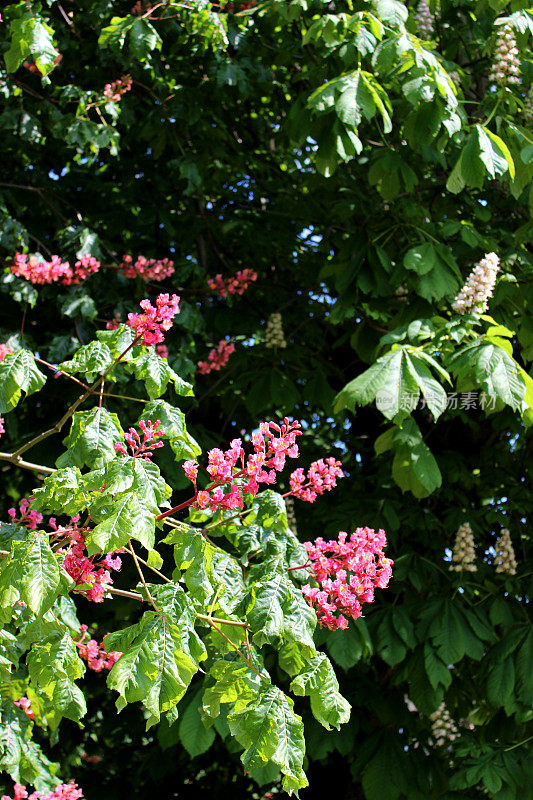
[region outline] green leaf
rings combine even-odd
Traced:
[[[40,390],[46,382],[46,378],[36,365],[34,355],[29,350],[18,350],[6,355],[0,363],[0,413],[11,411],[19,402],[23,390],[27,396]]]
[[[489,701],[493,706],[498,707],[504,706],[512,697],[515,680],[515,671],[513,658],[509,657],[500,663],[491,666],[487,683],[487,697]]]
[[[141,17],[136,19],[132,26],[129,28],[128,39],[128,45],[133,56],[141,60],[145,60],[147,55],[156,48],[161,50],[162,42],[161,38],[154,27],[148,20]]]
[[[179,723],[179,734],[181,742],[191,757],[194,757],[207,751],[215,740],[215,733],[213,728],[206,728],[203,723],[200,714],[200,698],[201,692],[200,690],[193,695],[184,712]]]
[[[56,471],[45,479],[42,486],[33,491],[32,507],[40,511],[56,514],[68,514],[73,516],[85,509],[88,503],[88,493],[84,492],[84,482],[78,467],[67,467]]]
[[[220,704],[234,704],[233,709],[237,711],[243,708],[251,702],[257,694],[263,682],[269,683],[268,673],[252,670],[247,663],[234,652],[227,655],[226,660],[219,660],[214,662],[209,669],[209,685],[205,688],[203,696],[203,710],[212,720],[220,715]]]
[[[414,420],[410,419],[404,422],[402,428],[396,430],[393,435],[393,448],[395,453],[392,465],[392,474],[395,481],[403,491],[410,491],[418,498],[426,497],[441,485],[442,479],[438,465],[427,445],[423,442],[421,433]]]
[[[176,456],[177,461],[184,459],[195,459],[201,452],[201,448],[194,438],[188,433],[183,412],[162,400],[152,400],[145,405],[143,413],[139,419],[154,422],[159,419],[164,434],[160,439],[168,441]]]
[[[162,587],[150,587],[162,612],[146,611],[140,622],[121,631],[106,636],[104,644],[108,652],[116,650],[125,653],[113,667],[108,676],[108,686],[116,690],[125,703],[141,702],[151,714],[148,725],[159,720],[161,714],[173,708],[185,693],[192,678],[198,670],[199,661],[206,657],[206,652],[194,629],[195,613],[186,596],[178,586],[169,584]],[[117,699],[117,708],[122,706]]]
[[[27,57],[33,56],[37,67],[42,75],[46,75],[54,69],[54,61],[59,54],[53,43],[54,30],[38,16],[31,13],[31,16],[25,16],[19,19],[14,19],[9,26],[11,37],[11,45],[4,55],[6,66],[8,72],[15,72]]]
[[[403,259],[403,263],[406,268],[414,271],[421,275],[427,273],[435,266],[437,255],[435,248],[430,242],[425,242],[408,250]]]
[[[330,730],[332,725],[338,729],[340,725],[349,721],[350,715],[350,705],[339,692],[339,685],[330,661],[324,653],[317,653],[301,672],[291,681],[290,688],[295,694],[303,696],[311,696],[311,709],[314,716],[326,729]]]
[[[328,651],[335,662],[346,671],[355,665],[361,658],[369,656],[373,654],[373,645],[365,621],[361,618],[355,623],[351,622],[349,626],[346,630],[328,634],[326,642]]]
[[[72,359],[61,363],[59,368],[69,373],[84,373],[88,382],[93,383],[97,375],[102,375],[113,362],[113,357],[110,349],[106,344],[96,341],[94,341],[89,344],[83,346],[77,351]]]
[[[470,629],[456,605],[451,600],[445,600],[440,607],[439,612],[430,626],[429,631],[435,645],[438,649],[438,655],[445,664],[454,664],[461,660],[465,654],[467,646],[467,638],[472,636]]]
[[[152,399],[159,397],[166,391],[169,382],[173,382],[175,391],[178,395],[187,396],[193,396],[192,385],[181,379],[168,364],[166,360],[157,355],[154,348],[145,348],[145,352],[135,358],[133,365],[127,364],[126,367],[129,371],[133,370],[136,378],[144,381],[148,395]]]
[[[56,632],[34,644],[28,657],[27,662],[31,680],[43,690],[51,701],[55,711],[68,718],[77,721],[86,713],[85,697],[74,681],[82,677],[85,672],[85,666],[79,657],[75,646],[69,634],[60,632]]]
[[[449,668],[447,664],[443,662],[431,645],[427,642],[424,646],[424,662],[428,678],[433,688],[437,688],[439,685],[443,685],[445,689],[448,689],[452,681],[452,676]]]
[[[105,463],[114,459],[117,454],[114,445],[117,442],[123,443],[124,434],[117,415],[101,408],[94,408],[89,411],[78,411],[73,414],[71,427],[68,435],[63,443],[69,450],[58,458],[56,463],[58,467],[74,466],[78,467],[87,466],[94,468],[102,467]]]
[[[515,410],[520,410],[526,391],[525,383],[520,371],[520,367],[508,353],[501,346],[491,343],[484,336],[479,338],[461,348],[454,354],[449,363],[450,368],[459,378],[464,380],[470,378],[492,398],[501,400]]]
[[[11,606],[20,599],[25,603],[37,614],[43,614],[53,603],[65,584],[62,580],[62,574],[56,557],[51,549],[46,535],[36,531],[30,533],[24,541],[13,541],[9,556],[0,562],[0,607]]]
[[[270,686],[257,695],[255,699],[242,710],[232,711],[228,717],[228,722],[231,732],[245,749],[241,759],[247,769],[264,766],[270,761],[277,765],[283,774],[283,789],[291,794],[308,785],[302,766],[305,752],[303,725],[301,718],[294,713],[292,700],[276,687]]]
[[[105,470],[104,483],[105,489],[103,495],[110,501],[110,494],[116,499],[126,493],[132,492],[139,497],[144,505],[156,514],[160,514],[160,506],[165,503],[172,493],[172,489],[161,476],[159,467],[148,459],[138,458],[122,455],[118,455],[115,459],[107,464]]]
[[[504,141],[498,136],[486,128],[478,125],[478,132],[481,150],[481,158],[486,167],[488,173],[492,178],[505,173],[508,169],[511,180],[515,178],[515,166],[510,152]]]
[[[88,535],[86,539],[87,552],[91,555],[100,552],[110,552],[124,547],[130,538],[138,540],[148,551],[153,550],[155,539],[155,523],[157,512],[146,500],[142,494],[138,495],[132,491],[115,499],[106,494],[96,498],[90,509],[92,518],[97,523],[95,527]]]

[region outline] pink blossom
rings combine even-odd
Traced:
[[[142,255],[138,256],[137,260],[133,264],[133,258],[129,255],[124,255],[120,267],[126,278],[134,278],[138,276],[145,280],[161,281],[170,276],[174,273],[174,262],[168,258],[160,259],[148,259]]]
[[[184,462],[183,467],[185,473],[188,479],[195,483],[197,478],[198,470],[199,467],[197,462],[190,460]]]
[[[143,344],[147,346],[164,342],[164,337],[163,333],[169,330],[172,326],[172,321],[175,315],[179,313],[179,297],[174,294],[170,297],[168,293],[158,295],[156,302],[155,309],[147,298],[139,303],[145,314],[129,314],[127,324],[134,329],[137,335],[142,337]]]
[[[107,654],[103,640],[100,644],[95,640],[90,638],[86,643],[85,639],[87,635],[87,626],[82,624],[81,629],[82,636],[80,640],[74,641],[78,649],[80,657],[86,661],[90,669],[96,672],[100,672],[104,669],[111,669],[113,665],[117,662],[122,655],[122,652],[114,651]]]
[[[139,426],[143,435],[142,439],[133,427],[129,429],[129,433],[125,433],[124,438],[130,449],[130,454],[121,442],[114,443],[115,450],[125,455],[130,455],[135,458],[141,457],[147,460],[151,458],[153,450],[164,446],[163,441],[154,441],[159,437],[164,436],[164,431],[160,429],[161,421],[157,419],[154,423],[141,420]]]
[[[62,262],[59,256],[53,255],[49,263],[34,256],[28,256],[16,252],[11,269],[12,273],[27,280],[33,284],[40,285],[55,283],[60,281],[65,285],[78,284],[100,268],[100,262],[91,255],[84,256],[75,263],[73,270],[68,261]]]
[[[121,78],[111,83],[105,85],[104,90],[104,97],[111,102],[119,102],[122,95],[132,89],[132,79],[130,75],[123,75]]]
[[[4,425],[5,419],[2,417],[0,417],[0,435],[5,433],[5,429]]]
[[[392,575],[392,561],[384,556],[383,550],[386,546],[386,536],[383,530],[376,531],[369,528],[358,528],[347,541],[347,532],[340,532],[337,540],[326,541],[319,536],[314,543],[308,542],[303,544],[308,554],[308,563],[301,568],[306,567],[312,571],[315,579],[320,585],[320,589],[306,585],[301,588],[304,596],[311,606],[315,607],[319,624],[332,630],[347,628],[349,618],[356,619],[361,616],[363,602],[373,602],[375,587],[386,588]]]
[[[23,696],[18,701],[14,701],[14,705],[22,709],[23,712],[27,715],[30,720],[33,720],[35,716],[34,712],[31,707],[31,702],[28,697]]]
[[[298,458],[298,447],[295,439],[301,434],[299,421],[290,422],[286,417],[281,427],[273,422],[261,423],[258,431],[252,435],[252,444],[255,452],[246,456],[241,439],[234,439],[225,452],[218,448],[213,448],[208,454],[208,464],[207,469],[212,481],[207,489],[197,492],[194,505],[199,508],[235,510],[243,508],[246,495],[257,495],[260,483],[271,484],[276,481],[276,472],[283,469],[287,458]],[[189,461],[184,464],[184,470],[188,478],[196,485],[198,466],[197,462]]]
[[[229,294],[235,294],[242,295],[248,287],[249,283],[257,280],[257,274],[254,270],[246,268],[237,272],[235,276],[228,278],[223,278],[221,274],[217,274],[214,279],[210,277],[207,282],[210,289],[217,292],[219,296],[225,298]]]
[[[340,462],[332,457],[324,459],[319,459],[311,464],[307,473],[307,478],[305,477],[303,469],[299,468],[292,473],[290,477],[291,495],[308,502],[314,502],[317,496],[329,491],[336,486],[337,478],[345,477]]]
[[[33,530],[37,528],[43,520],[43,515],[35,510],[29,508],[33,498],[31,495],[29,499],[24,498],[20,501],[19,510],[20,515],[17,519],[17,513],[15,508],[8,509],[8,513],[13,523],[21,525]]]
[[[207,374],[213,371],[218,371],[227,364],[230,354],[235,351],[235,345],[232,343],[225,340],[221,340],[216,348],[212,349],[209,354],[207,362],[202,361],[198,362],[198,374]]]
[[[57,528],[56,536],[67,540],[67,550],[62,563],[63,568],[78,585],[86,584],[89,588],[82,593],[88,600],[99,603],[103,601],[107,586],[112,585],[113,581],[109,570],[119,571],[121,567],[121,559],[117,557],[113,558],[118,551],[106,554],[99,562],[95,563],[95,555],[89,558],[85,553],[85,541],[84,530],[78,527],[79,515],[71,518],[69,526],[65,528]]]
[[[0,362],[4,361],[3,360],[8,354],[13,353],[13,350],[7,345],[3,343],[0,343]]]

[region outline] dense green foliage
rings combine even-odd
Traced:
[[[146,587],[129,557],[114,585],[155,602],[117,595],[93,605],[74,590],[45,534],[3,521],[0,534],[1,677],[0,766],[16,780],[43,788],[73,776],[90,799],[124,796],[249,796],[296,790],[309,799],[334,788],[341,799],[524,798],[533,788],[530,748],[533,712],[530,537],[533,398],[533,257],[532,12],[524,0],[430,0],[435,32],[428,42],[417,36],[416,5],[395,0],[273,0],[241,10],[198,0],[142,4],[142,16],[125,1],[48,2],[11,4],[2,11],[0,239],[2,307],[0,341],[14,351],[0,362],[0,414],[4,419],[1,512],[33,493],[35,508],[62,521],[78,513],[90,521],[89,552],[112,551],[133,541],[145,563]],[[172,529],[164,528],[159,513],[191,496],[181,463],[208,451],[285,414],[303,421],[298,467],[330,454],[342,460],[346,478],[312,505],[296,501],[296,525],[288,523],[283,500],[288,478],[258,496],[248,516],[183,511]],[[345,632],[320,630],[290,567],[306,561],[300,543],[365,525],[386,530],[395,579]],[[117,314],[121,321],[160,291],[180,294],[180,313],[165,338],[168,360],[139,345],[117,359],[133,340],[130,328],[104,329]],[[79,285],[34,285],[10,272],[16,251],[71,261],[91,253],[103,266]],[[456,314],[451,304],[474,264],[492,250],[503,262],[488,313]],[[166,436],[152,468],[116,452],[113,444],[138,420],[161,420]],[[113,649],[127,653],[108,674],[87,674],[74,646],[81,622]],[[489,81],[497,33],[506,22],[516,35],[521,81],[508,87]],[[175,272],[161,283],[126,278],[119,268],[124,253],[174,261]],[[467,520],[475,533],[477,572],[449,570],[455,531]],[[208,288],[207,278],[248,268],[259,274],[242,296],[219,297]],[[518,564],[516,575],[495,571],[495,545],[502,526],[510,530]],[[236,343],[226,367],[202,377],[195,367],[225,337]],[[430,717],[443,701],[456,723],[458,737],[437,745]],[[271,347],[265,336],[267,320],[280,311],[287,347]],[[129,73],[133,86],[116,101],[104,98],[104,86]],[[35,723],[12,703],[22,695],[31,698]],[[54,370],[56,366],[97,389],[91,394]],[[214,627],[213,618],[249,624]],[[20,465],[13,454],[31,441]]]

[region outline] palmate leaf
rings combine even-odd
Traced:
[[[407,417],[416,408],[421,392],[428,406],[436,418],[445,410],[447,400],[445,391],[441,385],[432,375],[428,367],[428,358],[420,356],[411,345],[396,345],[386,354],[380,357],[374,365],[344,387],[337,397],[335,405],[336,412],[346,407],[354,411],[357,404],[366,405],[375,399],[377,406],[386,418],[399,423]]]
[[[42,486],[33,491],[33,497],[32,506],[38,510],[56,514],[68,514],[73,516],[85,509],[88,502],[88,493],[84,491],[84,481],[78,467],[67,467],[57,470],[45,479]]]
[[[244,589],[242,568],[235,558],[212,544],[199,532],[199,531],[192,529],[182,531],[172,531],[163,542],[174,545],[174,557],[177,568],[184,571],[185,582],[194,600],[203,606],[212,601],[213,597],[217,594],[217,606],[227,613],[231,613],[243,597]]]
[[[167,360],[162,358],[156,353],[154,348],[143,348],[143,352],[130,364],[126,364],[127,371],[134,372],[136,378],[144,381],[148,396],[152,399],[160,397],[167,389],[169,382],[173,383],[176,394],[183,396],[192,396],[193,392],[191,384],[183,380],[179,376],[168,364]]]
[[[351,706],[339,692],[339,685],[330,661],[325,653],[316,653],[303,670],[291,681],[290,688],[295,694],[303,696],[311,696],[311,709],[314,716],[326,729],[330,730],[332,725],[338,729],[340,725],[349,721]]]
[[[97,497],[90,510],[92,519],[98,523],[86,538],[87,552],[92,555],[100,551],[108,552],[120,549],[125,546],[130,538],[138,540],[148,551],[153,550],[155,538],[155,525],[157,510],[147,503],[142,495],[134,492],[129,492],[115,499],[108,495]]]
[[[176,460],[196,458],[201,452],[201,448],[194,438],[187,431],[183,412],[162,400],[152,400],[145,405],[140,420],[155,422],[159,419],[161,423],[161,430],[165,432],[161,439],[168,441],[176,456]]]
[[[150,587],[162,612],[146,611],[138,624],[107,636],[104,643],[107,651],[119,650],[125,653],[113,667],[108,677],[108,686],[119,692],[120,698],[116,701],[119,710],[127,703],[141,701],[151,715],[147,722],[147,727],[159,720],[161,713],[168,711],[176,705],[185,693],[192,678],[198,670],[199,662],[206,657],[206,650],[193,627],[196,614],[183,590],[175,584],[169,584],[162,587]]]
[[[485,337],[481,337],[458,350],[451,359],[449,365],[451,369],[457,376],[459,380],[468,380],[473,381],[487,393],[489,397],[495,400],[499,399],[516,410],[520,410],[526,393],[526,387],[519,365],[506,351],[503,347]]]
[[[10,411],[17,405],[23,390],[27,396],[40,390],[46,382],[46,378],[36,365],[34,356],[30,351],[21,349],[6,355],[0,363],[0,414]]]
[[[113,362],[113,356],[108,346],[104,343],[97,341],[93,341],[77,350],[72,359],[63,362],[59,365],[60,369],[69,373],[84,373],[89,384],[93,382],[97,375],[102,375]]]
[[[118,455],[114,460],[107,464],[104,477],[105,496],[117,498],[126,493],[133,493],[142,499],[143,504],[155,513],[159,514],[159,507],[166,502],[172,491],[161,476],[159,467],[147,459]]]
[[[243,710],[233,710],[228,716],[228,723],[231,732],[245,749],[241,759],[244,765],[250,769],[261,767],[271,762],[277,765],[283,774],[283,789],[291,794],[308,785],[302,766],[305,752],[304,730],[301,718],[293,712],[293,701],[277,687],[269,686],[258,693],[254,699]]]
[[[46,535],[38,531],[30,531],[24,541],[13,541],[9,555],[0,562],[0,606],[4,608],[20,600],[27,604],[31,610],[40,615],[50,608],[59,593],[66,589],[69,583],[68,575],[60,568],[56,555],[51,549]]]
[[[248,664],[234,652],[227,655],[225,660],[219,660],[214,662],[209,669],[207,685],[204,690],[202,703],[204,712],[209,718],[214,719],[220,715],[220,704],[233,704],[233,710],[238,711],[250,703],[259,692],[262,685],[266,686],[271,682],[268,673],[257,664],[256,667],[257,671],[252,670]]]
[[[61,455],[56,462],[59,468],[72,466],[97,468],[116,458],[115,442],[123,442],[124,434],[117,415],[102,408],[94,408],[88,411],[78,411],[73,414],[71,428],[68,435],[63,443],[68,448],[67,452]]]
[[[251,568],[248,575],[248,582],[251,587],[242,605],[246,610],[246,615],[253,632],[252,639],[259,647],[267,643],[279,648],[282,644],[295,644],[295,656],[305,658],[315,652],[313,633],[316,626],[316,615],[305,600],[301,592],[291,580],[287,572],[287,563],[284,556],[284,549],[280,548],[278,554]]]
[[[75,721],[80,719],[86,712],[85,699],[83,693],[73,681],[82,677],[85,672],[85,667],[79,656],[70,634],[57,631],[33,645],[27,660],[28,667],[32,681],[42,689],[51,701],[56,713]]]

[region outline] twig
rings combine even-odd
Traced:
[[[155,610],[159,612],[159,610],[149,590],[147,585],[141,568],[137,556],[134,551],[130,540],[128,540],[128,549],[134,560],[136,568],[140,577],[145,590],[149,599]]]
[[[48,474],[53,474],[56,470],[52,468],[26,461],[17,456],[16,453],[12,453],[0,452],[0,460],[9,462],[19,467],[38,472],[42,472]]]
[[[46,366],[55,372],[58,372],[67,377],[81,386],[86,390],[90,392],[90,387],[86,384],[68,373],[60,369],[59,367],[52,364],[39,357],[34,355],[35,360],[40,363]]]

